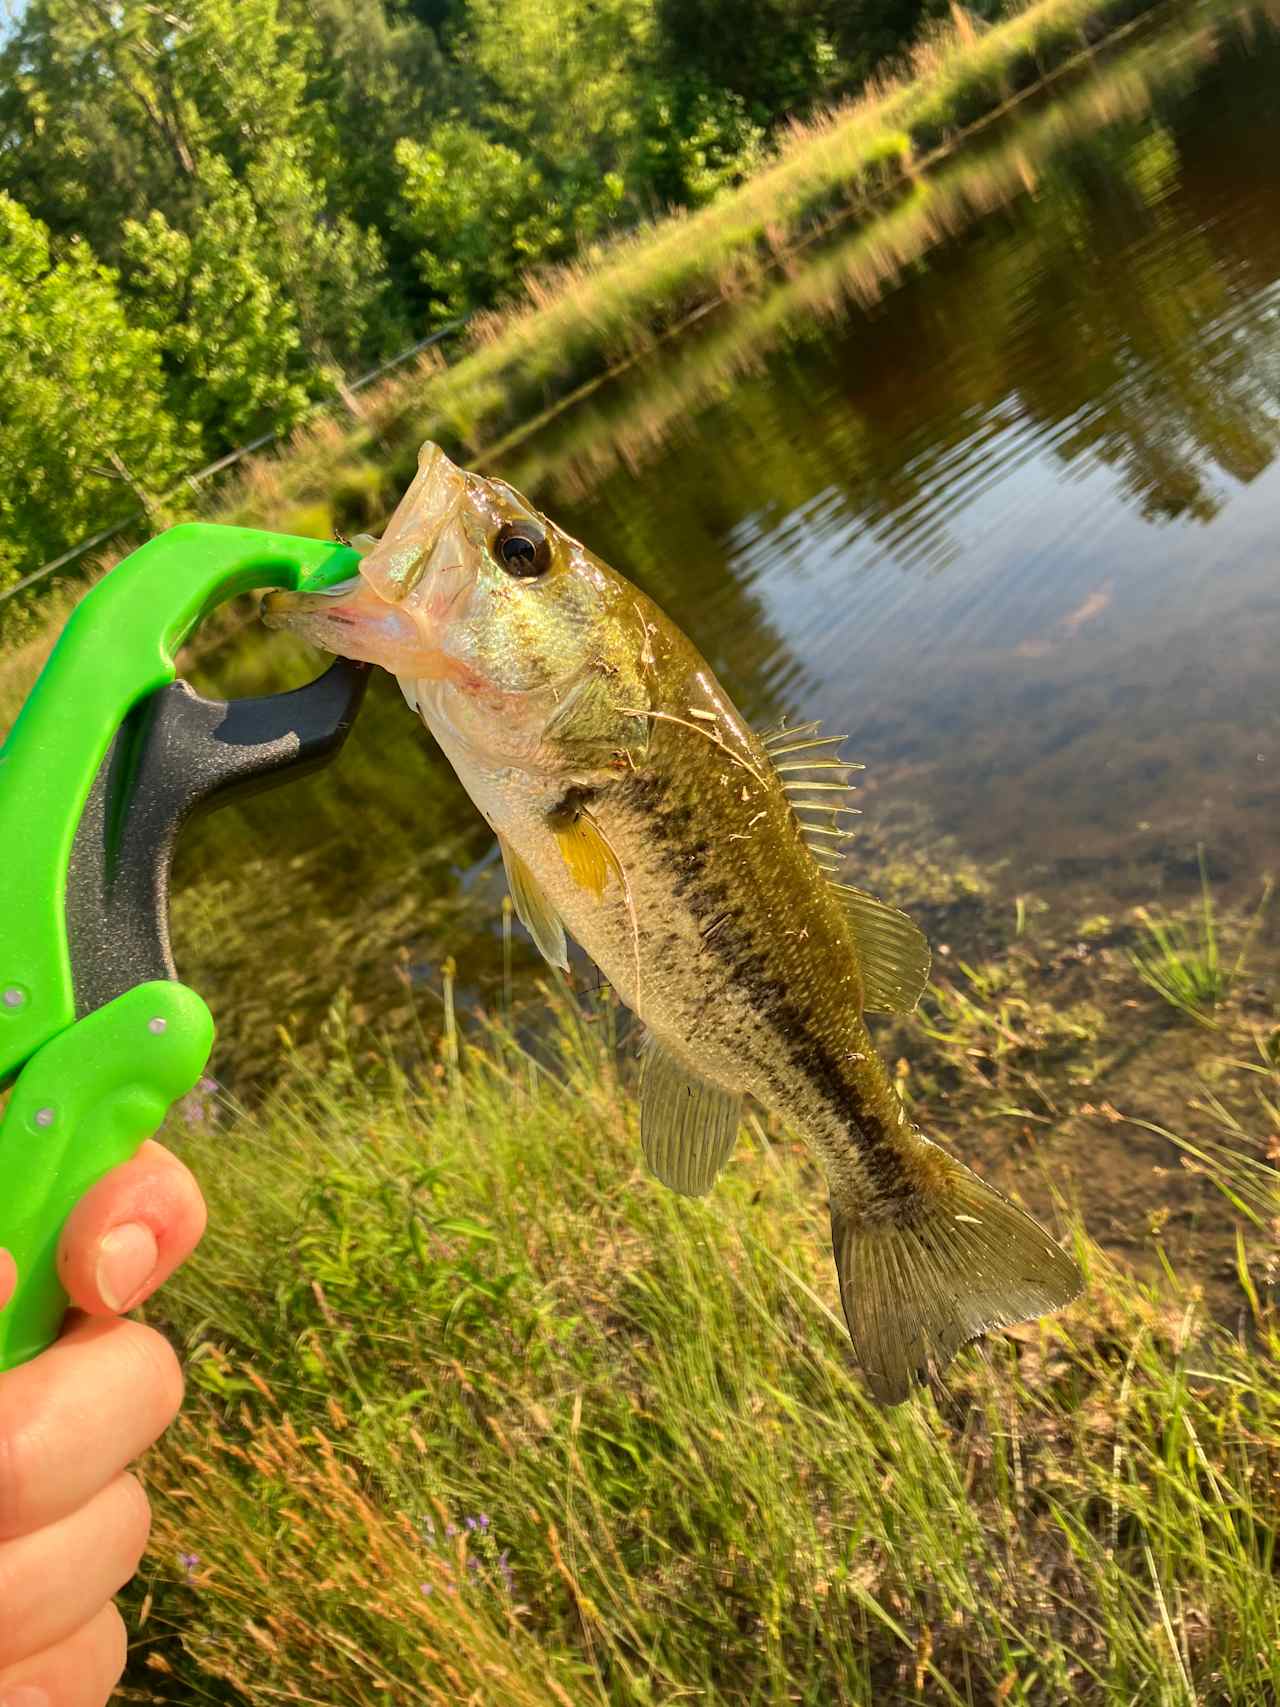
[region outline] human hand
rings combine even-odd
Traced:
[[[164,1337],[141,1323],[117,1319],[149,1296],[193,1250],[204,1230],[206,1211],[198,1185],[188,1169],[164,1148],[150,1141],[87,1193],[69,1218],[59,1245],[58,1269],[73,1306],[58,1342],[25,1365],[0,1375],[0,1707],[103,1707],[125,1668],[126,1628],[111,1598],[135,1573],[147,1541],[151,1515],[142,1485],[125,1467],[160,1436],[181,1407],[183,1379],[176,1355]],[[12,1257],[0,1252],[0,1308],[9,1301],[16,1280]]]

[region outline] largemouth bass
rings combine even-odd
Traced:
[[[760,736],[745,724],[700,653],[655,604],[501,481],[462,471],[427,444],[415,480],[354,581],[324,594],[270,596],[263,614],[331,651],[389,668],[499,839],[516,910],[549,963],[567,969],[566,932],[573,934],[647,1029],[640,1088],[642,1147],[652,1172],[680,1193],[707,1193],[734,1146],[744,1094],[775,1110],[820,1155],[827,1174],[839,1292],[856,1356],[874,1397],[895,1404],[981,1333],[1058,1309],[1080,1290],[1078,1268],[1038,1224],[914,1127],[870,1038],[864,1012],[912,1010],[928,978],[928,945],[908,917],[836,879],[848,770],[813,724]]]

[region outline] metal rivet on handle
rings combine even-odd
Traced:
[[[55,1116],[55,1110],[51,1107],[42,1107],[35,1112],[34,1121],[38,1127],[47,1129],[54,1124]]]
[[[12,1009],[18,1009],[25,1005],[27,998],[25,991],[16,986],[5,988],[1,999],[5,1007]]]
[[[157,1016],[149,1021],[148,1029],[154,1035],[163,1035],[167,1030],[167,1026],[168,1022],[165,1018]]]

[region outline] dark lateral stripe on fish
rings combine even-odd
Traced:
[[[839,1061],[812,1033],[807,1017],[788,998],[783,983],[764,974],[770,959],[767,949],[758,946],[748,926],[723,914],[731,888],[721,880],[703,881],[711,845],[704,840],[688,845],[679,840],[694,820],[694,810],[684,802],[671,808],[662,804],[670,788],[666,778],[645,770],[631,773],[619,787],[618,804],[637,810],[642,827],[673,877],[676,895],[687,904],[698,926],[715,920],[715,930],[702,932],[706,946],[777,1036],[793,1069],[812,1084],[837,1122],[847,1131],[879,1203],[911,1204],[916,1189],[902,1163],[903,1130],[882,1125],[866,1108],[856,1124],[851,1114],[857,1092]],[[769,1061],[757,1065],[780,1099],[785,1091]]]
[[[750,947],[746,931],[739,942],[734,940],[739,933],[727,929],[713,938],[709,946],[780,1040],[790,1066],[816,1089],[827,1107],[854,1142],[859,1161],[881,1205],[891,1202],[910,1203],[916,1190],[904,1169],[901,1150],[904,1134],[867,1117],[870,1111],[864,1108],[858,1121],[853,1120],[854,1089],[839,1058],[814,1036],[805,1014],[794,1005],[779,982],[761,975],[768,955]],[[765,1063],[760,1063],[777,1096],[785,1095],[786,1088]]]

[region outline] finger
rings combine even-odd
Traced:
[[[206,1210],[199,1186],[187,1166],[156,1142],[146,1141],[133,1159],[117,1168],[92,1187],[68,1217],[59,1245],[59,1275],[74,1305],[91,1314],[123,1314],[144,1300],[189,1256],[206,1228]]]
[[[60,1643],[86,1623],[135,1575],[150,1529],[150,1509],[140,1481],[126,1472],[69,1515],[39,1530],[0,1544],[0,1604],[5,1610],[0,1626],[0,1669]]]
[[[63,1336],[37,1358],[0,1376],[0,1539],[22,1535],[59,1520],[99,1492],[160,1435],[176,1415],[182,1400],[183,1378],[176,1354],[160,1334],[138,1322],[73,1316]]]
[[[127,1653],[127,1631],[117,1608],[110,1603],[102,1607],[91,1620],[53,1648],[34,1655],[0,1673],[0,1701],[8,1703],[12,1697],[16,1707],[46,1707],[39,1697],[23,1702],[20,1692],[23,1688],[42,1691],[50,1707],[104,1707],[125,1669]]]
[[[0,1311],[7,1305],[13,1294],[16,1284],[17,1275],[16,1264],[11,1252],[0,1247]]]

